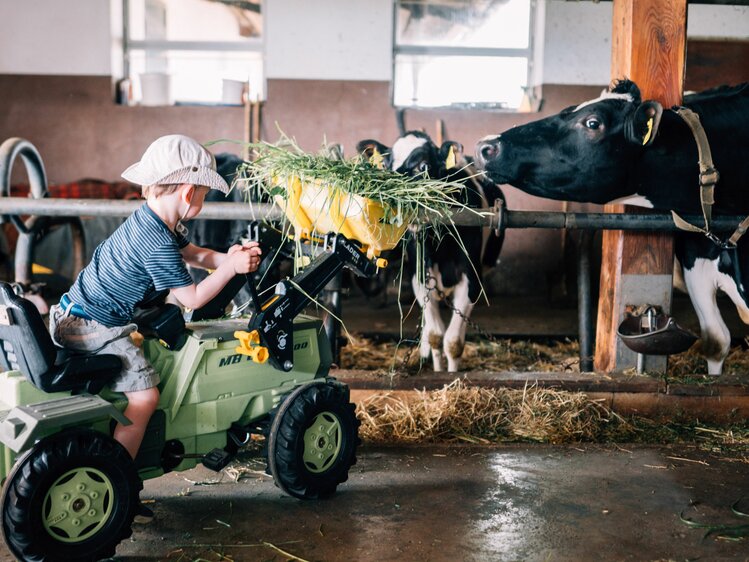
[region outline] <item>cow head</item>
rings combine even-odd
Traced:
[[[358,142],[356,147],[357,153],[362,155],[367,161],[376,167],[382,169],[390,169],[392,161],[390,148],[376,140],[368,139]]]
[[[410,131],[397,139],[391,148],[375,140],[362,140],[357,145],[357,151],[372,164],[411,177],[424,177],[462,183],[466,187],[454,198],[469,207],[481,207],[483,202],[482,187],[475,171],[470,166],[463,152],[463,145],[454,141],[446,141],[438,148],[428,135],[420,131]]]
[[[605,203],[636,194],[627,178],[638,157],[655,139],[663,108],[657,101],[641,101],[639,88],[630,80],[621,80],[598,98],[566,109],[558,114],[511,129],[499,135],[486,137],[477,144],[477,162],[494,182],[511,184],[531,194],[553,199],[600,203]]]
[[[438,148],[427,134],[420,131],[410,131],[397,139],[391,148],[375,140],[370,139],[361,141],[357,144],[357,151],[365,157],[370,163],[409,176],[418,176],[425,175],[430,178],[437,179],[443,179],[449,176],[458,168],[465,165],[462,144],[452,141],[446,141]]]

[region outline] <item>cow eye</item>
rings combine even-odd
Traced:
[[[590,129],[595,130],[599,129],[601,125],[601,123],[598,118],[594,117],[588,117],[585,122],[585,126]]]

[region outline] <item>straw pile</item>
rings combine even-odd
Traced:
[[[579,345],[577,341],[568,340],[546,343],[504,339],[493,341],[466,342],[460,368],[465,371],[566,372],[579,372]],[[393,369],[403,373],[415,373],[420,369],[418,351],[408,345],[389,342],[377,342],[357,335],[349,334],[348,342],[341,350],[341,367],[347,369],[360,369],[381,372]],[[697,375],[707,375],[706,361],[697,344],[685,353],[669,356],[667,377],[682,379]],[[737,375],[740,380],[749,381],[749,352],[742,346],[733,347],[725,361],[723,375]],[[403,362],[407,356],[409,361],[405,366]]]
[[[506,339],[494,341],[466,342],[461,361],[461,369],[468,371],[488,371],[579,372],[579,346],[577,342],[568,340],[548,344],[526,341],[513,341]],[[401,372],[414,373],[420,369],[418,349],[414,349],[407,345],[398,345],[392,342],[377,342],[360,336],[349,334],[348,342],[341,350],[341,367],[345,369],[373,370],[379,372],[393,370]],[[402,364],[407,357],[408,364]]]
[[[625,424],[624,420],[597,401],[590,400],[585,394],[539,388],[534,385],[521,390],[503,388],[493,389],[466,386],[459,378],[437,391],[418,391],[415,399],[404,400],[390,393],[371,396],[357,405],[357,415],[361,422],[360,433],[363,439],[374,442],[415,442],[460,441],[483,443],[510,441],[527,441],[557,443],[599,440],[610,432],[610,427]]]

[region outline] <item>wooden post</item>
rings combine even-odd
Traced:
[[[615,333],[628,305],[653,304],[661,306],[665,312],[670,312],[672,288],[673,250],[673,235],[641,232],[604,231],[600,294],[596,340],[595,370],[605,372],[618,371],[636,366],[636,355],[622,344]],[[613,0],[612,62],[612,79],[629,78],[639,85],[643,99],[656,99],[666,108],[681,103],[683,87],[686,46],[687,0]],[[666,371],[666,357],[647,356],[645,367],[648,371]],[[606,205],[606,211],[619,212],[642,209],[618,205]]]

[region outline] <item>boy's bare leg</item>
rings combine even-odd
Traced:
[[[144,390],[128,392],[124,392],[129,402],[123,414],[133,423],[127,426],[118,423],[114,431],[114,438],[125,447],[133,459],[135,458],[142,442],[147,425],[158,404],[159,398],[159,391],[157,387],[153,387]]]

